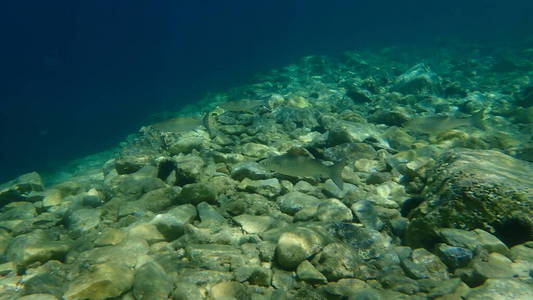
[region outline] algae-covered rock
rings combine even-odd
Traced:
[[[496,151],[484,150],[464,150],[447,151],[439,160],[429,176],[430,180],[424,192],[426,200],[410,214],[411,221],[406,234],[406,240],[409,244],[417,246],[425,246],[434,242],[438,228],[446,227],[451,228],[472,229],[479,228],[494,232],[502,240],[509,243],[517,243],[531,238],[526,236],[520,236],[520,232],[526,232],[533,224],[533,182],[531,178],[533,171],[533,164],[518,160]]]

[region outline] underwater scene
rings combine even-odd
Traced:
[[[156,1],[142,4],[129,1],[58,1],[54,4],[28,1],[3,5],[0,24],[7,29],[0,54],[3,67],[0,123],[0,300],[167,300],[387,300],[391,299],[478,300],[533,300],[533,18],[531,1],[380,1],[290,1],[238,1]]]

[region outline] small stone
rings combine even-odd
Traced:
[[[325,283],[327,282],[327,278],[314,267],[309,261],[305,260],[297,267],[296,272],[297,274],[299,279],[308,282],[312,284],[317,283]]]

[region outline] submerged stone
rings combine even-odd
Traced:
[[[484,150],[471,150],[461,149],[448,151],[440,158],[430,177],[430,181],[424,192],[425,201],[410,214],[411,221],[406,234],[406,240],[409,244],[417,246],[427,246],[435,240],[437,229],[443,227],[467,229],[479,228],[494,231],[499,238],[508,243],[518,243],[532,238],[525,236],[520,236],[520,232],[526,232],[533,224],[533,182],[530,177],[533,172],[533,164],[518,160],[496,151]]]

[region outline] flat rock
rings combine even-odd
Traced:
[[[532,286],[518,280],[510,279],[488,279],[484,284],[471,290],[467,295],[466,299],[469,300],[526,300],[533,299],[533,288]]]
[[[282,196],[278,197],[277,202],[282,212],[293,215],[300,210],[307,207],[317,207],[321,202],[318,198],[299,192],[290,192]]]
[[[269,216],[259,216],[244,214],[234,217],[233,216],[233,220],[239,224],[246,232],[254,234],[255,233],[260,233],[265,231],[271,228],[275,224],[275,219]]]
[[[123,264],[116,262],[110,262],[102,264],[96,265],[89,271],[76,278],[70,283],[68,288],[63,297],[67,300],[80,300],[84,299],[95,300],[101,300],[119,296],[126,291],[131,288],[134,280],[134,273],[130,268]]]
[[[54,259],[62,260],[70,248],[69,242],[61,241],[57,241],[50,235],[44,231],[40,230],[37,230],[30,233],[20,235],[12,239],[6,251],[6,257],[17,265],[17,268],[21,268],[23,269],[29,265],[36,262],[44,263],[49,260]]]

